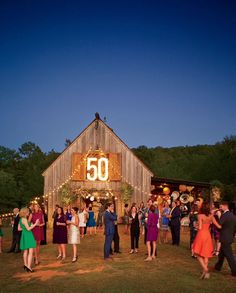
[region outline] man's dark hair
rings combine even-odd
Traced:
[[[220,201],[222,202],[219,204],[224,205],[228,207],[229,207],[229,203],[226,201]]]
[[[106,203],[105,208],[106,209],[112,205],[112,203],[110,202],[108,203]]]

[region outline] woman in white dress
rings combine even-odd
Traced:
[[[71,210],[72,218],[70,222],[68,219],[67,223],[69,227],[68,232],[68,243],[73,245],[73,257],[72,262],[76,262],[78,258],[77,253],[77,244],[81,243],[80,242],[79,222],[79,219],[77,213],[78,213],[78,209],[77,207],[73,207]]]
[[[84,236],[84,231],[86,226],[87,220],[87,213],[85,209],[83,208],[82,208],[79,213],[79,225],[81,237],[82,239]]]

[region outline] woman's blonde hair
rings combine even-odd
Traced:
[[[20,218],[25,217],[26,217],[27,213],[29,213],[29,209],[26,207],[23,208],[22,207],[19,213],[19,217],[22,217]]]

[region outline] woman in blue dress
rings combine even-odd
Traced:
[[[94,230],[94,234],[96,234],[96,224],[94,212],[92,211],[92,207],[89,207],[88,215],[89,214],[87,225],[88,229],[88,232],[91,236],[92,232],[92,228]]]
[[[168,215],[169,215],[171,210],[170,210],[168,202],[165,202],[164,205],[162,213],[162,217],[161,228],[163,235],[163,239],[164,243],[168,243],[168,238],[169,224],[169,220]]]

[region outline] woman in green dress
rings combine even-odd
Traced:
[[[29,209],[25,207],[21,209],[19,214],[20,218],[18,229],[20,231],[22,231],[20,242],[20,249],[24,251],[23,255],[24,265],[24,269],[28,272],[33,272],[32,267],[31,269],[34,248],[36,248],[36,242],[34,238],[33,234],[31,230],[36,226],[40,224],[38,220],[33,224],[28,223]]]

